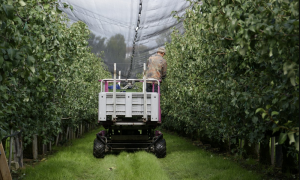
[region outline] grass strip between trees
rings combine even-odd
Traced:
[[[168,179],[228,179],[232,180],[237,179],[249,180],[262,179],[259,175],[243,169],[233,162],[204,151],[195,146],[190,142],[181,137],[167,133],[163,133],[167,143],[167,157],[162,159],[157,159],[154,154],[141,151],[135,153],[131,152],[111,153],[106,155],[104,159],[95,159],[92,154],[93,142],[95,135],[99,130],[98,129],[84,135],[84,138],[74,140],[71,146],[65,147],[57,147],[58,152],[43,162],[33,167],[27,167],[23,171],[24,179],[28,180],[45,179],[43,180],[51,179],[62,180],[73,179],[114,179],[119,180],[128,179],[132,180],[149,179],[161,180]]]

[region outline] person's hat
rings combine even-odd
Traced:
[[[160,52],[165,53],[165,48],[163,47],[159,47],[161,48],[158,48],[157,52]]]

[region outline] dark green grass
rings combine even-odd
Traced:
[[[47,179],[63,180],[72,179],[88,179],[92,180],[96,179],[111,180],[109,179],[123,180],[139,180],[144,179],[148,180],[181,179],[231,179],[229,180],[239,179],[248,180],[261,179],[259,176],[244,169],[243,169],[233,162],[206,152],[192,145],[192,143],[178,136],[164,133],[164,137],[167,142],[167,157],[158,160],[153,154],[142,151],[136,152],[125,152],[110,154],[106,155],[104,159],[97,159],[93,157],[92,152],[93,142],[96,133],[99,129],[84,135],[86,137],[72,141],[73,146],[56,148],[58,152],[44,162],[42,162],[34,167],[27,167],[24,171],[26,180]]]

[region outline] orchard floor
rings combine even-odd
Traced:
[[[217,154],[208,152],[198,147],[193,145],[192,141],[186,139],[171,133],[167,133],[163,131],[167,144],[167,156],[162,159],[158,159],[153,154],[142,151],[134,152],[111,153],[106,155],[104,159],[100,159],[94,158],[92,153],[94,136],[101,129],[97,129],[85,134],[84,137],[74,140],[67,146],[63,147],[57,147],[53,150],[57,153],[49,155],[40,162],[26,167],[21,170],[17,179],[34,180],[45,179],[54,180],[68,180],[81,179],[94,180],[98,179],[105,180],[155,180],[198,179],[245,180],[266,179],[262,175],[242,167],[231,159]]]

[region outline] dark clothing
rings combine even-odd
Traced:
[[[153,92],[152,89],[153,88],[152,83],[147,83],[146,86],[146,91],[149,92]],[[158,92],[158,84],[154,84],[154,92]]]

